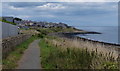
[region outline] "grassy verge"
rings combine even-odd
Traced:
[[[52,51],[53,52],[57,50],[56,47],[54,50],[53,47],[46,44],[44,39],[43,38],[40,42],[40,44],[41,50],[40,48],[41,52],[42,53],[40,53],[42,57],[41,59],[42,63],[41,61],[42,67],[43,68],[47,69],[54,68],[53,64],[52,66],[53,62],[51,65],[51,63],[47,63],[48,61],[47,60],[49,57]]]
[[[113,60],[115,59],[112,59],[112,56],[110,60],[107,60],[105,55],[104,57],[102,54],[98,54],[97,51],[88,51],[88,49],[73,48],[67,47],[62,48],[60,44],[60,46],[56,45],[53,45],[55,44],[51,42],[53,41],[52,39],[57,39],[52,37],[51,39],[49,36],[49,38],[42,39],[40,43],[41,51],[41,62],[42,68],[47,69],[116,69],[118,68],[117,64],[118,63]]]
[[[14,25],[16,25],[16,23],[11,22],[4,20],[0,19],[0,21],[7,23]]]
[[[21,44],[17,46],[15,50],[9,54],[9,56],[5,59],[3,61],[3,69],[14,69],[17,65],[18,60],[20,59],[23,54],[25,50],[26,48],[27,50],[28,45],[36,39],[38,38],[35,36],[33,36]]]

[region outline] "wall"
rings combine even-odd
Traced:
[[[12,25],[7,23],[0,22],[0,30],[2,28],[2,37],[0,37],[0,40],[1,38],[7,38],[7,37],[15,36],[18,35],[18,32],[19,32],[18,27],[14,25]],[[3,26],[1,27],[1,26]],[[2,25],[1,25],[2,24]]]
[[[14,50],[16,46],[20,44],[31,37],[31,35],[23,34],[13,37],[10,37],[2,40],[2,52],[3,56],[2,54],[3,59],[6,58],[9,53]]]

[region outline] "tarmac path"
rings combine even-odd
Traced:
[[[28,49],[26,49],[22,57],[18,63],[18,65],[17,69],[41,69],[40,58],[40,48],[38,44],[39,44],[40,40],[36,40],[34,41],[29,45]]]

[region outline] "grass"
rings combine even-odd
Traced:
[[[46,28],[38,29],[36,30],[42,33],[40,34],[45,34],[45,35],[49,33],[62,32],[72,32],[77,30],[73,28],[64,28],[56,27],[54,28]]]
[[[48,37],[43,39],[42,39],[40,43],[41,51],[41,64],[43,69],[117,69],[118,67],[117,63],[114,59],[113,60],[111,56],[104,56],[104,54],[100,53],[102,54],[98,54],[97,50],[95,51],[89,51],[86,47],[86,49],[77,48],[72,46],[72,47],[65,46],[65,45],[63,46],[59,43],[57,43],[53,42],[53,39],[56,39],[58,40],[56,41],[62,41],[62,39],[60,40],[57,39],[57,38],[58,37],[52,38],[54,37]],[[68,41],[63,41],[66,42]]]
[[[54,49],[50,46],[46,45],[45,41],[42,39],[40,42],[41,49],[39,49],[43,52],[40,53],[42,57],[41,59],[42,63],[41,61],[42,67],[43,68],[50,69],[51,68],[55,68],[51,65],[53,64],[50,64],[46,63],[46,59],[50,56],[50,53],[56,51],[56,49]]]
[[[19,59],[20,59],[23,54],[26,48],[27,49],[29,45],[29,44],[35,40],[36,39],[38,38],[35,36],[33,36],[21,44],[17,46],[15,50],[9,54],[9,56],[5,59],[3,61],[3,69],[15,69],[13,68],[17,67],[17,63]]]
[[[11,22],[4,20],[0,19],[0,21],[7,23],[14,25],[16,25],[16,23]]]

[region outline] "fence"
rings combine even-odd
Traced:
[[[2,37],[1,35],[0,39],[3,39],[9,37],[18,35],[18,33],[19,31],[17,26],[11,24],[0,22],[0,29],[2,29],[2,31],[0,33],[2,33]]]

